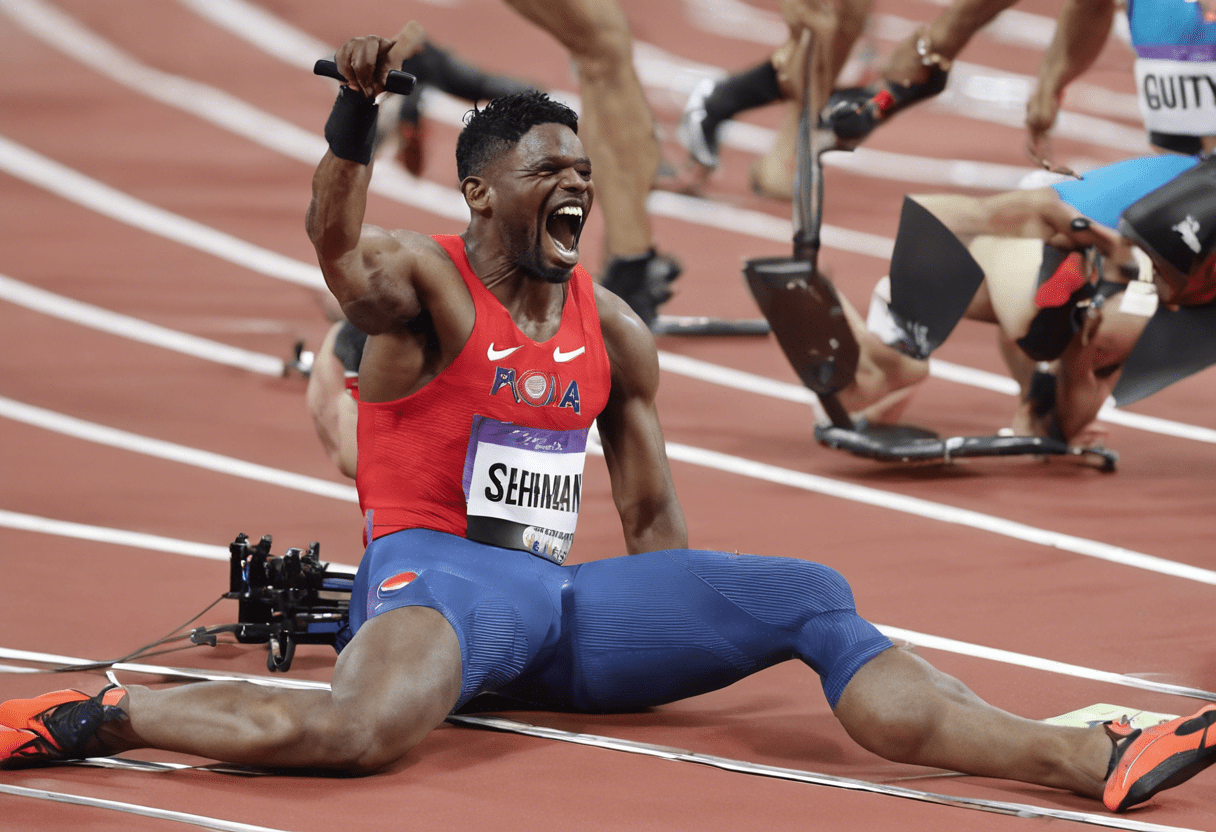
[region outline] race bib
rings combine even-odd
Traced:
[[[466,538],[477,542],[526,551],[560,564],[567,558],[574,535],[581,496],[587,430],[555,431],[506,423],[482,416],[474,416],[462,482],[467,506]]]
[[[1147,129],[1151,131],[1195,136],[1216,135],[1216,61],[1191,61],[1139,58],[1135,62],[1135,72],[1141,112]]]

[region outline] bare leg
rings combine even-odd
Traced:
[[[865,322],[847,299],[841,294],[840,300],[852,333],[858,342],[860,351],[858,365],[853,381],[839,393],[840,402],[853,413],[873,422],[895,422],[900,418],[916,385],[929,376],[928,362],[910,357],[887,345],[867,329]]]
[[[759,195],[788,200],[792,195],[795,169],[796,140],[801,110],[804,54],[798,45],[802,29],[810,29],[815,37],[814,49],[827,51],[816,99],[822,106],[835,83],[864,27],[870,11],[871,0],[844,0],[838,3],[828,3],[823,0],[788,0],[782,4],[783,12],[790,27],[790,39],[775,51],[771,59],[784,95],[796,104],[787,113],[771,150],[754,161],[750,171],[751,187]]]
[[[654,247],[645,203],[659,165],[660,154],[650,111],[632,62],[632,40],[625,15],[615,0],[507,0],[522,16],[544,29],[568,49],[577,67],[583,105],[580,121],[580,136],[593,163],[594,175],[605,217],[607,254],[611,257],[643,255]]]
[[[871,660],[850,680],[834,712],[848,732],[862,747],[893,761],[943,768],[976,775],[1009,779],[1068,790],[1101,799],[1113,743],[1102,728],[1066,728],[1017,717],[983,702],[959,681],[935,669],[914,654],[901,649],[890,649]]]
[[[319,438],[329,458],[344,476],[354,478],[357,465],[357,425],[358,405],[346,388],[345,369],[342,363],[334,354],[335,339],[344,324],[338,323],[331,327],[316,354],[310,374],[307,390],[307,405]]]
[[[400,759],[449,714],[461,691],[461,655],[456,635],[444,617],[432,609],[407,606],[368,620],[340,656],[333,675],[332,692],[268,688],[240,682],[200,683],[160,691],[131,687],[124,702],[129,719],[105,724],[99,735],[106,752],[145,747],[188,753],[219,760],[250,765],[327,768],[368,773]]]

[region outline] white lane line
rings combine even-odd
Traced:
[[[217,363],[271,376],[282,376],[285,362],[275,357],[246,350],[156,325],[143,320],[63,297],[0,274],[0,298],[32,310],[104,332]]]
[[[181,823],[222,832],[285,832],[280,829],[224,820],[216,818],[141,805],[41,789],[30,788],[0,783],[0,792],[8,795],[83,806],[93,808],[110,810],[138,816]]]
[[[808,784],[913,800],[931,804],[1025,818],[1047,818],[1138,832],[1195,832],[1180,828],[1142,822],[1115,815],[1080,812],[1033,805],[956,796],[808,771],[767,765],[600,735],[573,732],[497,717],[453,715],[448,721],[504,732],[680,762],[692,763],[730,772],[769,777]]]
[[[269,276],[317,288],[325,286],[318,268],[253,245],[131,197],[0,136],[0,169],[102,214],[228,260]],[[692,217],[706,225],[785,242],[792,237],[792,223],[761,212],[732,210],[723,214],[715,204],[676,194],[655,192],[650,199],[670,215]],[[112,49],[69,19],[33,0],[0,0],[0,8],[23,15],[18,19],[51,38],[71,37],[70,44],[77,48],[76,57],[96,55],[91,65],[103,72],[111,65],[124,66],[132,60]],[[381,166],[373,183],[384,195],[449,217],[457,213],[446,198],[434,199],[434,190],[391,166]],[[1106,421],[1197,441],[1216,442],[1216,431],[1106,408],[1099,416]],[[823,231],[824,242],[838,249],[889,259],[893,239],[826,225]],[[324,152],[324,140],[284,121],[270,134],[297,137],[274,149],[302,160],[319,158]],[[240,101],[228,121],[242,125],[239,132],[261,142],[264,125],[256,118],[251,124],[239,120],[250,113],[264,115]],[[946,362],[932,362],[931,374],[957,380],[961,374],[949,375]],[[125,74],[151,82],[144,74],[164,75],[138,65]],[[312,152],[299,153],[301,145],[312,146]],[[217,91],[218,100],[236,101]],[[170,96],[165,102],[182,107]],[[1008,391],[1011,380],[1002,380]],[[973,378],[982,371],[969,371]],[[449,191],[458,200],[458,191]]]
[[[718,365],[678,354],[659,351],[660,367],[665,371],[754,394],[810,405],[815,411],[819,421],[826,421],[816,396],[804,386]],[[1113,399],[1109,399],[1098,414],[1098,418],[1109,423],[1188,440],[1216,444],[1216,430],[1114,408]],[[1007,395],[1019,395],[1017,384],[1011,378],[937,359],[930,359],[930,374],[934,377]]]
[[[17,178],[48,191],[66,200],[102,215],[194,249],[208,253],[258,273],[312,288],[326,289],[319,268],[263,248],[128,195],[50,159],[0,135],[0,168]]]
[[[810,784],[910,799],[941,805],[1025,817],[1046,817],[1138,832],[1194,832],[1178,827],[1157,825],[1106,814],[1101,815],[1029,805],[954,796],[796,769],[777,767],[608,736],[574,732],[497,717],[454,715],[447,719],[451,723],[581,745],[709,766],[731,772],[765,776]],[[329,690],[327,683],[224,672],[204,671],[131,663],[114,664],[114,670],[190,680],[228,681],[237,679],[261,686]],[[0,648],[0,657],[52,664],[87,664],[89,660]],[[120,759],[114,761],[131,767],[139,763]],[[111,763],[110,758],[102,758],[99,764]]]
[[[0,169],[102,214],[199,249],[276,278],[318,288],[324,285],[319,269],[240,240],[131,197],[0,136]],[[171,87],[188,81],[147,68],[80,27],[75,21],[35,0],[0,0],[2,8],[28,29],[105,74],[112,74],[145,95],[160,89],[154,82],[163,77]],[[220,91],[179,102],[175,95],[162,94],[153,97],[196,114],[221,113],[216,123],[293,158],[312,164],[325,150],[324,140],[287,122],[273,118]],[[792,223],[765,213],[735,209],[677,194],[654,191],[650,202],[657,212],[738,233],[784,242],[792,238]],[[393,165],[379,166],[372,182],[373,190],[397,201],[452,218],[467,219],[467,211],[458,192],[409,177]],[[892,238],[824,225],[823,244],[843,250],[888,260],[893,247]],[[1190,435],[1166,421],[1106,412],[1107,421],[1188,438],[1216,436],[1216,432],[1198,428]],[[199,99],[208,103],[208,107],[194,106]]]
[[[1216,571],[1164,559],[1109,544],[1043,529],[982,513],[852,483],[835,480],[718,452],[668,441],[667,454],[671,459],[716,470],[947,523],[955,524],[1084,556],[1216,586]]]
[[[314,288],[325,288],[319,268],[270,251],[132,197],[50,159],[0,135],[0,169],[95,212],[273,278]],[[660,354],[666,369],[713,383],[747,390],[796,401],[810,401],[811,393],[799,387],[797,393],[776,393],[785,383],[667,353]],[[1216,442],[1216,430],[1116,410],[1108,404],[1098,415],[1103,420],[1156,433],[1211,443]],[[1009,378],[936,360],[929,365],[932,376],[1015,395],[1018,388]],[[824,234],[850,250],[888,258],[894,240],[838,228],[833,234]],[[690,211],[696,211],[704,205],[676,194],[654,194],[656,199],[674,204],[686,202]],[[763,234],[771,230],[773,218],[763,215],[767,219],[747,228]],[[788,221],[774,221],[786,227],[780,234],[793,233]],[[406,179],[406,175],[393,170],[386,177]],[[716,223],[720,217],[710,216],[707,223]]]
[[[0,509],[0,526],[18,530],[111,544],[225,562],[229,561],[229,551],[227,547],[180,540],[156,535],[58,520]]]
[[[261,273],[310,286],[324,286],[319,269],[234,238],[128,196],[0,136],[0,166],[11,174],[106,215],[236,262]],[[0,7],[47,41],[66,50],[103,74],[113,74],[143,94],[160,88],[153,82],[164,77],[170,86],[193,83],[143,66],[84,29],[72,19],[36,0],[0,0]],[[312,164],[325,152],[324,139],[287,122],[269,116],[216,89],[213,95],[203,95],[210,107],[194,107],[194,98],[180,103],[175,95],[158,94],[157,99],[200,115],[214,109],[223,115],[216,123],[293,158]],[[786,243],[793,236],[792,222],[761,212],[736,209],[678,194],[654,191],[649,200],[655,212],[734,232]],[[382,165],[373,176],[372,189],[397,201],[452,218],[467,219],[467,211],[459,192],[413,178],[391,165]],[[825,246],[884,259],[890,258],[894,240],[878,235],[825,225],[822,232]],[[1115,414],[1109,407],[1101,416],[1107,421],[1187,438],[1216,437],[1216,432],[1199,428],[1189,434],[1164,420]]]
[[[666,451],[671,459],[716,470],[947,523],[956,524],[1113,563],[1216,586],[1216,572],[1092,540],[1054,532],[989,515],[877,489],[800,472],[692,446],[668,442]],[[0,417],[97,443],[244,478],[357,503],[357,493],[354,487],[288,472],[123,431],[0,397]],[[594,443],[588,447],[592,453],[603,454]]]
[[[289,472],[116,429],[19,402],[6,397],[0,397],[0,416],[29,425],[98,444],[194,466],[203,469],[353,503],[359,502],[353,486]]]
[[[1007,190],[1019,187],[1037,168],[962,160],[941,160],[862,147],[851,153],[833,153],[824,157],[825,164],[860,175],[913,183]],[[194,12],[290,65],[310,72],[313,56],[333,53],[333,47],[245,0],[179,0]],[[1004,72],[994,79],[995,70],[956,63],[955,81],[947,97],[935,106],[969,118],[987,112],[987,120],[1021,127],[1022,107],[1031,80]],[[635,63],[643,83],[683,99],[702,78],[724,76],[724,68],[680,58],[652,44],[634,41]],[[1084,140],[1111,135],[1116,147],[1142,153],[1146,148],[1143,132],[1064,111],[1057,126],[1056,134]],[[721,144],[757,154],[766,152],[774,145],[775,131],[733,119],[722,125]],[[428,118],[459,128],[469,104],[427,87],[424,104]],[[998,109],[987,103],[994,89],[1013,88],[1005,97],[1022,95],[1022,101]],[[1135,119],[1140,117],[1134,96],[1126,96],[1118,114]],[[578,109],[578,96],[564,91],[553,94]],[[982,89],[984,101],[966,94],[970,89]],[[1080,89],[1070,91],[1070,102],[1075,96],[1087,100]],[[1107,91],[1100,101],[1118,95]],[[777,16],[781,31],[788,31]]]
[[[0,509],[0,527],[83,540],[225,562],[230,561],[230,553],[227,547],[182,540],[120,529],[82,524]],[[329,561],[325,561],[335,568],[354,571],[358,566]]]
[[[890,638],[902,640],[916,646],[1033,670],[1135,689],[1216,702],[1216,692],[1195,688],[1151,681],[1135,676],[1109,672],[969,643],[879,624],[874,625]],[[138,662],[122,662],[113,664],[112,670],[207,680],[245,680],[256,684],[273,686],[282,678],[282,686],[306,689],[330,689],[327,683],[288,677],[252,676],[233,671],[219,671],[169,667]],[[0,647],[0,659],[56,666],[92,664],[93,660],[34,651]]]

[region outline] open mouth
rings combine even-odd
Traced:
[[[546,230],[558,251],[562,255],[576,255],[579,237],[583,228],[584,218],[584,212],[582,207],[573,205],[566,205],[554,211],[548,218],[546,222]]]

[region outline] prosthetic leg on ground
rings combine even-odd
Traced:
[[[836,395],[854,380],[860,352],[833,284],[817,270],[823,189],[820,153],[833,146],[834,140],[808,116],[819,111],[807,95],[798,145],[799,187],[794,206],[796,230],[792,257],[748,260],[745,269],[746,282],[798,377],[819,397],[830,423],[816,426],[815,437],[822,445],[883,462],[938,462],[965,457],[1036,455],[1093,456],[1104,470],[1113,470],[1118,456],[1104,448],[1079,448],[1053,438],[1032,436],[1000,436],[941,437],[932,431],[909,425],[855,423]],[[895,348],[924,359],[945,340],[961,318],[985,275],[961,242],[927,210],[906,199],[891,265],[892,300],[888,311],[901,337]],[[808,89],[814,89],[809,77],[813,56],[808,56]]]

